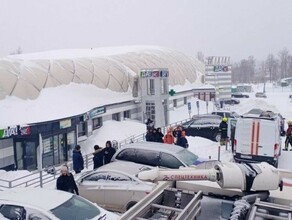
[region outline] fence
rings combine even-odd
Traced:
[[[61,166],[53,166],[37,171],[33,172],[27,175],[22,176],[18,178],[11,180],[0,179],[0,190],[3,189],[13,188],[18,187],[42,187],[47,184],[51,183],[58,178],[60,172]],[[146,133],[145,133],[134,136],[132,136],[126,139],[119,142],[118,147],[121,147],[126,144],[135,143],[143,141],[145,141],[145,137]],[[85,168],[87,169],[93,166],[93,159],[92,161],[93,156],[92,154],[88,154],[88,155],[83,156],[85,164]],[[161,128],[163,133],[166,133],[168,127],[175,127],[189,120],[190,119],[187,119],[173,123],[166,127]],[[67,162],[67,167],[68,165],[70,171],[73,172],[72,169],[73,166],[72,161],[68,161],[70,162]]]
[[[42,187],[47,184],[51,183],[58,178],[60,172],[61,166],[57,167],[53,166],[37,171],[35,171],[31,173],[12,180],[8,180],[0,179],[0,189],[5,189],[19,187]],[[92,161],[93,156],[94,155],[91,154],[83,156],[84,160],[85,168],[88,169],[92,166],[93,166],[93,159]],[[71,173],[75,171],[72,171],[73,166],[72,161],[68,162],[67,161],[67,165]]]

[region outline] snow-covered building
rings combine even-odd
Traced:
[[[156,68],[167,68],[169,72],[169,88],[175,90],[176,94],[170,97],[169,108],[186,104],[188,99],[193,96],[193,88],[200,83],[205,70],[204,64],[194,58],[177,51],[167,48],[148,46],[131,46],[127,47],[52,51],[30,54],[23,54],[10,56],[0,59],[0,167],[10,169],[14,166],[18,169],[27,169],[31,170],[65,162],[70,159],[72,148],[78,143],[90,136],[94,130],[99,128],[105,120],[122,120],[126,118],[144,120],[139,99],[139,74],[141,69]]]

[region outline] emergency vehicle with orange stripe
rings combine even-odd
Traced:
[[[280,130],[279,123],[280,125],[279,119],[276,115],[268,113],[270,114],[261,114],[257,116],[253,115],[244,115],[237,120],[236,127],[234,142],[234,160],[237,162],[267,162],[277,167],[279,158],[281,154],[281,139]]]

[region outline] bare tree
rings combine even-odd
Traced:
[[[288,63],[289,52],[288,51],[285,47],[284,49],[280,51],[278,55],[279,57],[280,63],[279,61],[280,65],[280,70],[281,78],[283,78],[287,77]]]
[[[199,51],[198,53],[197,51],[197,59],[202,62],[206,61],[204,60],[204,56],[203,52]]]
[[[10,53],[10,55],[21,54],[22,54],[22,50],[20,46],[16,49],[16,50]]]
[[[270,82],[275,81],[278,77],[277,78],[278,66],[278,62],[273,54],[269,54],[266,60],[265,65],[266,70],[269,75],[269,78]]]

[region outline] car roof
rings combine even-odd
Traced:
[[[20,203],[28,205],[35,207],[40,208],[47,211],[53,209],[62,204],[68,200],[73,196],[73,194],[58,190],[54,189],[35,188],[31,188],[27,187],[26,188],[22,188],[6,190],[0,192],[0,200],[5,200],[7,201]]]
[[[122,172],[132,176],[134,176],[144,170],[148,170],[152,168],[150,167],[145,165],[127,161],[114,161],[110,163],[102,166],[95,171],[113,171]]]
[[[221,119],[222,117],[220,115],[212,114],[204,114],[200,115],[193,115],[192,118],[193,119],[208,118],[213,118],[211,119],[216,118]]]
[[[159,152],[163,152],[171,154],[174,154],[178,152],[183,150],[184,148],[181,147],[176,145],[170,144],[161,143],[153,142],[136,142],[138,143],[133,143],[122,146],[122,149],[129,148],[137,148],[142,149],[155,151]]]

